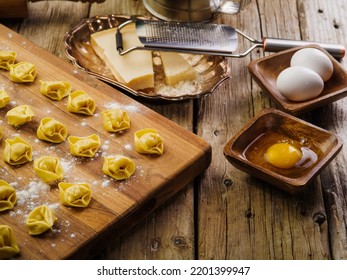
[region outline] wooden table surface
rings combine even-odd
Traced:
[[[347,259],[347,159],[347,145],[344,145],[340,153],[321,173],[306,192],[298,196],[293,196],[248,175],[230,165],[223,155],[223,149],[228,140],[244,126],[248,120],[265,108],[276,107],[251,78],[246,66],[250,61],[268,55],[259,48],[243,59],[230,58],[231,78],[220,86],[213,94],[199,99],[174,102],[164,102],[139,99],[138,101],[205,139],[212,147],[212,162],[207,171],[197,178],[171,199],[124,234],[115,236],[103,250],[89,257],[93,259],[298,259]],[[345,0],[326,1],[322,0],[254,0],[247,8],[235,15],[222,15],[217,21],[228,24],[255,38],[269,37],[337,43],[347,46],[347,4]],[[60,1],[41,1],[28,3],[28,16],[23,19],[0,19],[1,23],[66,61],[63,38],[66,33],[83,19],[98,15],[120,14],[129,15],[149,15],[140,0],[107,0],[86,2]],[[299,117],[320,127],[338,134],[345,143],[347,139],[347,99],[342,99]],[[249,48],[250,42],[241,40],[238,49]],[[341,63],[347,67],[345,58]]]

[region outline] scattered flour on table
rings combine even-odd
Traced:
[[[193,80],[185,80],[181,81],[176,85],[175,86],[171,86],[163,84],[156,86],[155,91],[158,95],[170,97],[178,97],[182,96],[189,95],[195,96],[197,92],[201,92],[201,82],[199,78],[197,78]]]
[[[75,183],[84,181],[83,178],[77,177],[80,175],[75,170],[81,163],[80,159],[74,157],[69,155],[65,156],[67,157],[61,158],[60,157],[60,161],[64,171],[65,171],[65,175],[64,176],[65,180],[72,182],[76,182]]]
[[[81,124],[82,127],[84,127],[88,126],[88,123],[86,121],[82,121]]]
[[[109,140],[105,140],[101,148],[106,151],[107,150],[109,149],[110,141]]]
[[[124,149],[129,151],[132,150],[132,145],[130,144],[125,144],[124,147]]]
[[[59,203],[46,203],[46,199],[51,187],[47,184],[39,180],[30,180],[25,186],[22,190],[16,190],[17,198],[17,204],[21,208],[14,208],[14,211],[10,212],[10,216],[22,215],[25,220],[28,213],[35,208],[41,205],[46,205],[52,209],[56,209],[59,207]],[[19,184],[18,182],[14,182],[10,184],[17,188]]]
[[[110,102],[106,104],[103,106],[107,109],[122,109],[128,112],[137,112],[139,109],[140,108],[136,105],[126,105],[120,104],[116,102]]]

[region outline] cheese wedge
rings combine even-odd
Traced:
[[[182,57],[179,53],[171,52],[160,52],[160,54],[164,71],[166,83],[171,86],[175,86],[179,82],[185,80],[191,80],[195,79],[197,74],[195,69],[191,66],[187,60]]]
[[[136,90],[154,87],[154,76],[152,54],[150,51],[142,50],[136,50],[122,56],[117,52],[115,39],[116,28],[109,29],[91,34],[91,45],[97,54],[105,63],[106,67],[110,69],[111,72],[118,81],[131,88]],[[121,29],[123,40],[123,47],[126,49],[136,46],[142,46],[136,34],[135,24],[130,24]]]

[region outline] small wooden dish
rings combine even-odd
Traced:
[[[338,153],[342,147],[342,142],[339,136],[333,133],[313,125],[282,111],[274,109],[264,109],[237,133],[224,147],[224,155],[231,164],[237,168],[249,174],[292,194],[296,194],[301,192],[306,189],[312,181],[321,171]],[[317,160],[313,165],[308,168],[302,168],[282,169],[274,167],[264,159],[264,152],[268,147],[277,142],[286,140],[300,144],[300,146],[314,151],[317,156]]]
[[[285,111],[293,115],[299,115],[333,102],[347,96],[347,73],[340,63],[326,51],[318,45],[313,45],[309,45],[293,48],[256,60],[255,60],[248,64],[248,69],[253,78],[265,93],[266,92],[272,100],[280,106],[280,109]],[[276,84],[278,75],[285,69],[290,66],[290,62],[291,58],[295,52],[303,48],[307,48],[310,47],[319,49],[327,55],[331,60],[333,64],[334,70],[332,77],[325,83],[323,91],[318,97],[304,102],[294,102],[287,99],[278,91]]]

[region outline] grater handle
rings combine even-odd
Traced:
[[[304,46],[310,44],[314,44],[318,45],[324,49],[337,59],[340,59],[344,57],[345,53],[345,46],[339,44],[327,43],[321,43],[305,41],[295,40],[282,39],[272,38],[263,38],[263,49],[264,51],[273,52],[277,52],[291,48],[300,46]]]
[[[121,34],[119,29],[118,28],[115,36],[116,44],[117,51],[119,52],[123,51],[123,45],[122,34]]]

